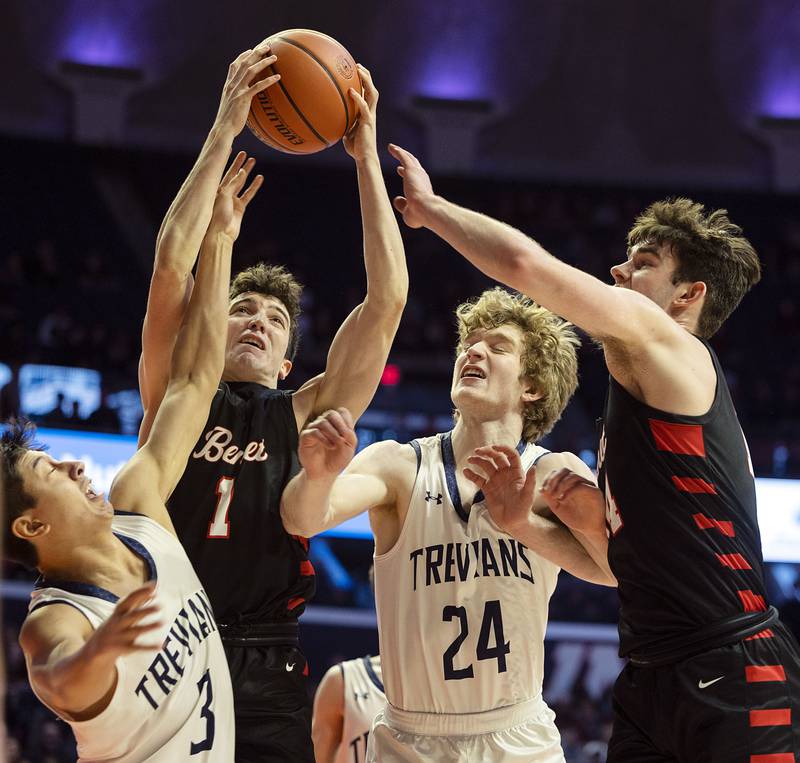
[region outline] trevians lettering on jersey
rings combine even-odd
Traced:
[[[533,584],[535,583],[530,562],[526,554],[527,546],[511,538],[480,538],[466,543],[452,542],[430,545],[410,551],[409,560],[413,568],[413,589],[446,583],[461,582],[480,577],[516,577]]]
[[[236,444],[231,444],[233,437],[231,430],[221,426],[216,426],[211,430],[206,432],[204,436],[205,443],[202,447],[192,453],[192,458],[205,460],[212,463],[217,462],[221,460],[229,464],[236,464],[241,461],[252,462],[266,461],[268,457],[263,439],[250,442],[243,448]]]
[[[187,605],[181,609],[172,624],[162,647],[135,688],[135,694],[146,700],[154,710],[158,709],[160,702],[168,696],[184,672],[184,656],[193,654],[192,647],[202,643],[209,635],[217,630],[210,603],[204,591],[199,589],[187,599]]]

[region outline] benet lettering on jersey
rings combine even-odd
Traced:
[[[427,586],[458,581],[465,582],[470,579],[481,577],[516,577],[534,584],[530,562],[525,553],[528,547],[513,539],[502,539],[482,538],[467,543],[455,542],[427,546],[416,549],[410,553],[409,558],[413,568],[413,590],[422,585]]]
[[[201,643],[213,632],[217,630],[210,603],[203,591],[198,591],[188,598],[186,607],[180,610],[171,627],[160,651],[155,657],[135,689],[137,695],[146,699],[154,710],[158,708],[160,701],[169,694],[184,672],[185,656],[194,654],[192,647]]]
[[[217,426],[205,434],[206,443],[203,447],[193,453],[192,457],[196,459],[204,459],[209,462],[217,462],[221,460],[230,464],[236,464],[241,461],[254,462],[262,462],[267,460],[268,456],[263,439],[249,442],[243,449],[236,444],[231,444],[234,435],[228,428]]]

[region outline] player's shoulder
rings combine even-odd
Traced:
[[[49,601],[35,608],[26,617],[19,632],[19,643],[26,654],[33,655],[47,648],[51,648],[65,639],[86,639],[93,631],[93,627],[81,610],[66,601]]]
[[[415,450],[410,443],[401,443],[395,440],[383,440],[372,444],[360,451],[356,457],[361,465],[370,465],[370,471],[377,471],[399,475],[407,472],[416,473],[417,457]]]
[[[537,474],[541,474],[545,476],[551,472],[564,468],[567,468],[571,470],[584,475],[591,471],[584,461],[574,453],[567,451],[558,452],[554,451],[544,451],[534,462],[537,469]]]

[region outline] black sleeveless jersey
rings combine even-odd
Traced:
[[[308,539],[287,535],[280,517],[280,496],[289,479],[299,471],[297,430],[290,393],[247,382],[222,382],[213,400],[207,423],[190,457],[185,472],[169,500],[168,509],[178,535],[208,595],[218,621],[225,624],[257,624],[295,621],[315,591],[314,570],[308,558]]]
[[[709,411],[700,417],[675,415],[654,409],[635,399],[612,377],[609,388],[598,455],[600,489],[604,490],[609,533],[609,563],[619,583],[620,611],[620,655],[656,648],[659,642],[690,635],[729,617],[766,610],[760,535],[757,522],[755,485],[747,447],[718,358],[706,342],[717,376],[715,399]]]

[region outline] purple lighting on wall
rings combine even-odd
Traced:
[[[64,38],[62,50],[63,59],[91,65],[122,67],[136,65],[137,56],[123,30],[110,19],[100,16],[86,19],[69,29]]]
[[[800,117],[800,49],[790,51],[785,49],[773,51],[769,65],[765,67],[761,95],[761,113],[767,116],[787,118],[793,118]]]

